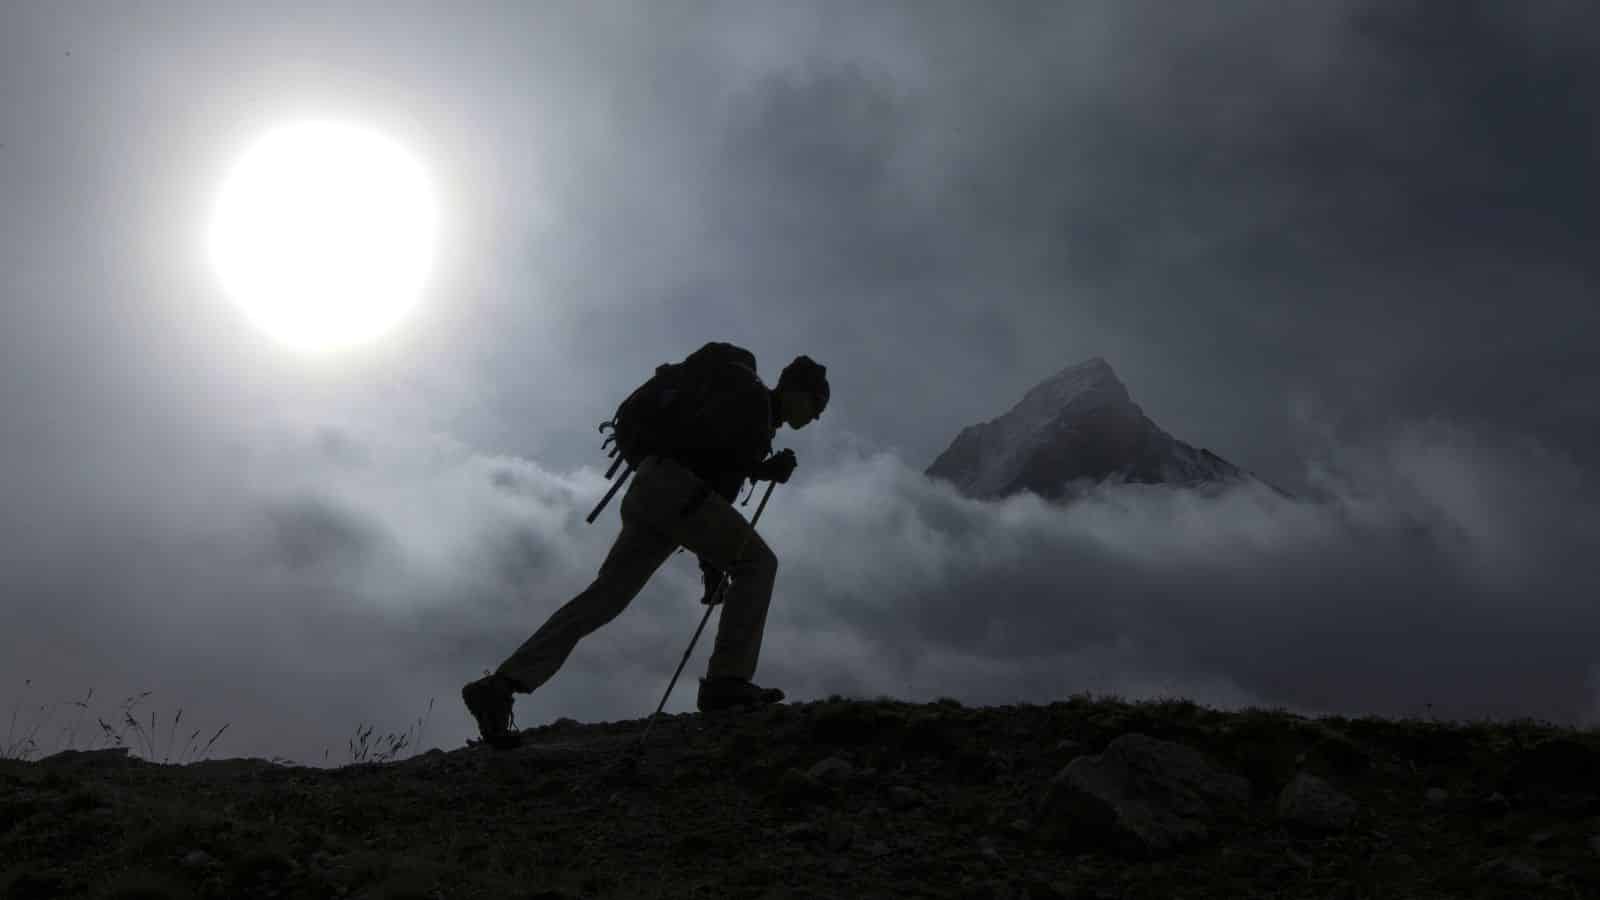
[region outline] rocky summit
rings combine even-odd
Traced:
[[[1301,717],[1276,710],[1219,711],[1177,701],[1130,703],[1081,695],[1050,704],[968,708],[951,699],[925,705],[837,698],[735,713],[664,715],[635,754],[644,720],[581,725],[568,719],[525,731],[521,748],[434,750],[405,759],[318,769],[244,758],[158,766],[116,747],[64,752],[38,761],[0,760],[0,898],[198,898],[620,898],[951,898],[955,900],[1240,900],[1244,898],[1587,898],[1600,896],[1600,734],[1528,721],[1492,724]]]
[[[981,499],[993,499],[1027,491],[1049,499],[1067,499],[1080,486],[1106,483],[1172,484],[1192,488],[1249,481],[1254,477],[1203,448],[1198,449],[1171,436],[1147,417],[1105,360],[1098,358],[1067,368],[1032,388],[1011,410],[994,420],[965,428],[925,472],[929,476],[951,482],[966,495]]]

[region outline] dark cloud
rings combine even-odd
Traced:
[[[372,553],[379,536],[371,524],[360,521],[317,500],[300,500],[264,510],[271,535],[270,560],[292,569],[355,566]]]

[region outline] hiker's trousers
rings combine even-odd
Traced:
[[[674,461],[651,456],[640,465],[621,502],[622,529],[593,583],[557,611],[497,669],[532,692],[554,675],[580,639],[620,615],[663,562],[681,545],[729,575],[731,582],[723,592],[722,610],[707,676],[751,679],[756,669],[777,568],[776,556],[745,518],[695,474]]]

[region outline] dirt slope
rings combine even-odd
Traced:
[[[663,716],[634,766],[625,758],[644,721],[581,725],[565,720],[526,732],[527,745],[511,752],[479,747],[430,752],[397,762],[318,769],[236,759],[160,767],[112,750],[69,752],[36,762],[0,761],[0,897],[240,898],[779,898],[928,897],[935,898],[1600,897],[1600,735],[1533,723],[1467,724],[1302,718],[1270,711],[1223,713],[1184,703],[1134,704],[1077,697],[1049,705],[968,709],[952,701],[923,705],[831,699],[745,713]],[[1056,823],[1041,801],[1051,780],[1070,763],[1130,733],[1182,744],[1251,785],[1247,815],[1209,824],[1206,838],[1175,850],[1149,853],[1083,823]],[[1348,825],[1311,831],[1284,820],[1279,796],[1299,772],[1318,775],[1359,805]]]

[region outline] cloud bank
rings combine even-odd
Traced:
[[[1593,476],[1534,441],[1494,439],[1442,421],[1402,426],[1365,445],[1340,445],[1307,422],[1308,439],[1324,442],[1308,468],[1317,495],[1291,498],[1248,485],[1208,494],[1135,484],[1100,488],[1067,508],[1024,495],[996,503],[964,499],[892,454],[864,451],[778,488],[760,527],[781,560],[758,680],[784,687],[795,701],[835,694],[981,703],[1049,702],[1079,691],[1128,697],[1183,696],[1226,708],[1260,704],[1316,713],[1600,721],[1596,684],[1594,554],[1600,547]],[[360,720],[401,731],[437,698],[423,743],[457,747],[472,731],[455,693],[462,682],[497,663],[592,578],[617,528],[615,505],[592,527],[583,518],[607,485],[593,467],[556,473],[531,460],[483,455],[447,438],[373,428],[277,430],[205,487],[205,505],[180,501],[198,490],[191,467],[183,490],[147,479],[148,498],[125,507],[150,527],[102,517],[97,537],[7,566],[5,587],[40,624],[5,665],[8,682],[30,677],[54,696],[153,689],[192,721],[232,721],[230,755],[279,755],[308,762],[343,761],[344,743]],[[673,557],[624,615],[583,642],[546,688],[518,702],[523,725],[567,715],[587,722],[646,716],[658,700],[700,616],[698,571],[687,553]],[[712,643],[704,634],[667,711],[687,711]]]

